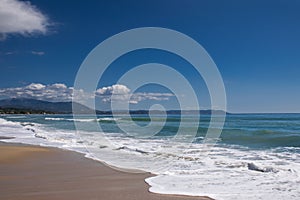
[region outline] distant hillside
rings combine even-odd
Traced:
[[[43,111],[53,113],[65,114],[69,114],[72,113],[72,102],[51,102],[33,99],[19,98],[11,98],[13,99],[8,99],[0,100],[0,108],[5,109],[7,110],[8,108],[12,109],[16,109],[20,110],[21,109],[25,110],[38,111]],[[77,111],[77,113],[86,114],[91,113],[94,111],[93,110],[85,106],[78,103],[74,103],[74,105]]]
[[[72,102],[51,102],[33,99],[19,98],[8,99],[0,100],[0,113],[29,113],[43,113],[64,114],[71,114],[72,112]],[[212,110],[172,110],[168,110],[166,114],[185,114],[190,115],[199,113],[202,114],[206,114],[210,115],[212,112]],[[77,103],[73,103],[75,107],[77,114],[91,114],[95,112],[95,111],[81,104]],[[149,114],[149,110],[132,110],[129,114]],[[109,115],[113,113],[110,111],[100,111],[96,110],[97,114]],[[215,114],[226,114],[226,112],[221,110],[214,110]],[[157,110],[158,111],[150,111],[154,114],[162,114],[165,112]],[[125,111],[118,111],[113,114],[123,114],[128,113]]]
[[[177,115],[181,114],[186,115],[193,115],[197,114],[206,115],[211,115],[213,111],[214,111],[214,114],[229,114],[226,112],[221,110],[167,110],[166,113],[169,114]],[[149,110],[132,110],[128,112],[131,114],[149,114]],[[152,110],[151,113],[154,114],[164,114],[165,112],[166,111],[156,110]],[[113,113],[117,114],[122,114],[127,113],[124,111],[118,111]],[[102,111],[97,111],[97,113],[100,112],[101,112]],[[112,113],[108,111],[107,113]],[[98,113],[100,114],[102,113]]]
[[[10,108],[4,108],[0,107],[0,114],[56,114],[53,112],[46,111],[44,110],[40,110],[26,109]]]

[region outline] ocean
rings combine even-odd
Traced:
[[[100,115],[95,119],[88,115],[82,115],[76,118],[71,115],[0,115],[0,136],[15,137],[14,139],[1,140],[7,142],[15,142],[45,146],[51,146],[83,153],[89,158],[101,161],[111,166],[120,167],[133,173],[139,173],[140,170],[150,172],[156,175],[145,180],[150,186],[150,191],[155,193],[170,194],[180,194],[196,196],[209,196],[216,199],[232,200],[237,199],[269,199],[276,200],[287,199],[296,200],[300,199],[300,114],[227,114],[223,130],[215,145],[202,144],[211,119],[209,115],[201,115],[200,120],[192,115],[173,115],[169,114],[166,120],[160,115],[135,115],[129,116],[121,115],[112,117]],[[181,136],[190,135],[196,130],[193,140],[189,142],[174,138],[178,132],[180,126],[184,132]],[[216,124],[213,128],[222,128]],[[142,131],[137,130],[140,126]]]

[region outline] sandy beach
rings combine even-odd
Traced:
[[[81,154],[69,151],[62,150],[54,148],[48,148],[18,144],[0,143],[0,199],[10,200],[27,199],[38,199],[42,200],[51,199],[76,199],[80,200],[85,199],[95,200],[99,199],[110,200],[141,200],[177,200],[181,199],[185,200],[206,200],[211,198],[203,197],[195,197],[153,194],[147,191],[149,187],[143,179],[152,175],[148,173],[135,174],[122,172],[110,168],[99,162],[86,158]]]

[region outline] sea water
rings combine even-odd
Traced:
[[[216,199],[270,199],[274,200],[289,199],[300,199],[300,114],[231,114],[226,116],[225,126],[220,137],[214,146],[208,146],[202,143],[211,119],[209,115],[202,115],[200,120],[192,115],[168,115],[166,123],[161,116],[136,115],[128,116],[97,116],[96,119],[86,114],[76,118],[71,115],[0,115],[0,136],[15,137],[14,139],[2,139],[6,142],[18,142],[22,143],[56,147],[84,153],[87,157],[104,162],[112,166],[124,168],[133,172],[140,170],[151,172],[157,176],[146,179],[151,192],[167,194],[180,194],[196,196],[206,195]],[[183,142],[173,140],[180,126],[184,127],[187,134],[197,126],[197,132],[192,142]],[[136,127],[131,125],[130,120],[150,133],[161,126],[161,130],[155,134],[142,137]],[[122,130],[119,125],[126,126],[126,131]],[[150,122],[155,125],[146,129]],[[75,128],[75,122],[81,126]],[[94,128],[98,126],[102,129]]]

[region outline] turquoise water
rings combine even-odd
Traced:
[[[241,114],[239,115],[229,115],[226,120],[225,126],[222,133],[222,143],[229,144],[233,144],[246,146],[252,148],[263,148],[286,147],[300,147],[300,114]]]
[[[218,144],[230,144],[239,145],[251,148],[261,148],[263,149],[281,147],[300,147],[300,114],[231,114],[226,117],[225,124],[221,135]],[[171,137],[176,135],[179,126],[183,126],[188,134],[189,127],[193,127],[196,123],[197,117],[190,115],[183,116],[181,120],[181,115],[169,115],[164,126],[160,123],[166,119],[158,115],[151,119],[146,115],[134,115],[130,117],[122,116],[115,116],[115,118],[120,123],[125,123],[132,119],[138,125],[145,128],[151,121],[158,126],[164,127],[155,136],[163,138]],[[41,115],[29,115],[24,117],[12,116],[1,116],[5,119],[16,122],[28,122],[42,124],[48,127],[69,130],[74,130],[75,128],[72,115],[51,115],[47,116]],[[125,133],[118,126],[118,125],[112,116],[97,116],[98,120],[94,120],[88,115],[83,115],[77,122],[84,131],[99,131],[89,124],[99,123],[103,131],[107,133]],[[210,121],[210,115],[202,115],[200,119],[197,134],[194,142],[202,143],[202,139],[205,135]],[[132,133],[136,130],[132,129]]]

